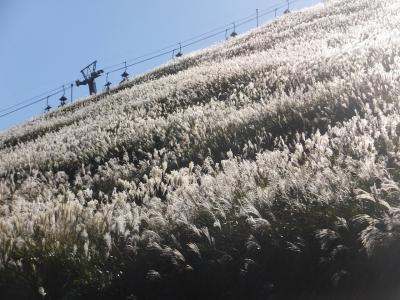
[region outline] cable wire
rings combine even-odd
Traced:
[[[61,93],[64,91],[62,90],[58,91],[51,94],[36,100],[21,107],[13,110],[11,111],[0,115],[0,118],[4,117],[20,110],[27,107],[31,106],[35,104],[43,101],[46,100],[46,99]]]
[[[109,74],[120,71],[133,66],[161,57],[174,52],[180,49],[183,49],[209,39],[224,33],[228,30],[232,30],[235,26],[237,28],[248,23],[266,15],[270,14],[279,9],[281,9],[300,0],[294,0],[290,1],[281,1],[286,3],[284,4],[276,4],[262,10],[258,10],[258,13],[236,20],[232,23],[219,27],[180,42],[180,47],[176,49],[177,43],[165,47],[131,59],[126,60],[120,63],[105,67],[103,70],[113,70],[106,72]],[[49,97],[51,97],[73,88],[74,80],[59,87],[46,92],[34,97],[22,101],[6,108],[0,110],[0,118],[4,117],[11,114],[45,100]],[[122,65],[124,66],[114,69],[114,68]],[[126,64],[131,61],[133,63]],[[233,27],[232,24],[236,24]],[[42,98],[35,99],[39,97]]]
[[[127,63],[135,61],[151,55],[159,53],[171,48],[170,52],[178,50],[178,48],[175,48],[171,49],[173,47],[176,47],[177,43],[170,45],[158,50],[133,58],[124,60],[123,62],[114,65],[108,66],[103,68],[103,70],[108,70],[118,66],[122,66],[126,61]],[[232,29],[231,23],[219,27],[193,37],[187,39],[180,42],[183,44],[191,42],[191,41],[199,39],[205,36],[211,35],[213,37],[219,34],[224,33],[226,29]],[[287,3],[286,1],[282,1],[282,2],[268,7],[262,10],[259,10],[259,17],[264,16],[275,11],[271,9],[280,9],[286,7]],[[254,13],[240,19],[235,20],[233,23],[237,23],[242,25],[256,19],[256,14]],[[294,0],[289,3],[294,3],[300,0]],[[219,32],[214,34],[213,33],[217,31]],[[195,43],[190,43],[191,46]],[[286,4],[280,4],[283,2]],[[159,57],[158,55],[154,57]]]
[[[41,94],[30,98],[19,102],[6,108],[0,110],[0,113],[4,112],[13,108],[17,107],[33,100],[40,97],[46,96],[50,93],[52,93],[58,90],[62,90],[63,88],[63,86],[59,86],[58,88],[55,88],[46,92],[42,93]],[[68,85],[75,82],[71,82],[66,84],[65,85],[65,86]]]

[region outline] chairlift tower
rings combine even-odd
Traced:
[[[88,85],[90,95],[96,94],[97,92],[96,86],[95,79],[101,76],[101,74],[105,71],[101,70],[96,70],[96,67],[97,61],[94,61],[94,62],[88,65],[88,66],[81,70],[82,76],[83,74],[84,79],[83,81],[79,80],[76,80],[76,84],[77,86],[84,85]]]

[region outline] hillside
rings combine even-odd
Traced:
[[[11,129],[0,135],[0,299],[398,299],[400,286],[400,2],[396,0],[335,0],[298,12],[292,12],[262,27],[225,42],[175,60],[135,79],[114,91],[80,101]]]

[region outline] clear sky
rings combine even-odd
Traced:
[[[128,59],[136,57],[206,32],[255,13],[256,8],[262,10],[277,4],[283,4],[286,0],[168,0],[67,0],[0,0],[0,111],[10,106],[79,78],[79,70],[96,59],[100,68],[116,64]],[[3,130],[43,112],[45,101],[4,117],[0,117],[0,130]],[[171,59],[171,54],[127,70],[130,74],[137,75]],[[189,51],[204,47],[224,38],[224,34],[184,50]],[[299,0],[290,7],[296,9],[316,4],[321,0]],[[87,87],[74,87],[74,93],[76,97],[87,95]],[[239,33],[255,26],[255,22],[236,29]],[[51,104],[55,108],[58,104],[59,95],[49,99]],[[99,91],[103,88],[105,77],[99,79],[97,85]],[[109,78],[115,83],[120,81],[119,72]],[[273,14],[260,18],[260,23],[264,23],[272,18]]]

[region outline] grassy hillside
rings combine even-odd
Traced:
[[[400,2],[396,0],[343,0],[292,13],[260,28],[226,42],[178,59],[133,80],[113,92],[86,99],[18,126],[0,135],[0,299],[397,299],[400,294],[400,31]]]

